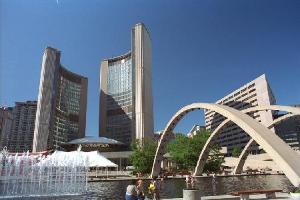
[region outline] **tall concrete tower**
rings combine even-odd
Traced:
[[[33,152],[43,151],[49,149],[61,149],[61,144],[74,139],[80,138],[85,136],[87,99],[87,90],[88,80],[86,77],[73,73],[62,66],[60,62],[60,51],[50,47],[46,47],[43,57],[37,107],[33,144]]]
[[[106,59],[101,62],[100,77],[100,104],[99,119],[99,135],[118,140],[128,145],[136,139],[142,139],[146,137],[153,137],[153,111],[152,88],[152,73],[151,50],[151,41],[149,33],[144,24],[140,23],[132,27],[131,42],[131,51],[125,54],[115,57]]]

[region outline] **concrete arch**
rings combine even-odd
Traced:
[[[235,168],[234,169],[233,174],[241,174],[243,167],[247,158],[250,153],[250,150],[251,146],[256,144],[255,140],[254,139],[250,139],[246,146],[244,148],[240,156],[239,157],[238,163],[237,164]]]
[[[214,143],[214,140],[219,136],[220,132],[219,132],[227,123],[231,121],[229,118],[227,118],[214,130],[212,134],[208,140],[201,153],[200,154],[195,170],[194,175],[198,175],[202,174],[204,166],[209,154],[210,148]],[[296,107],[285,106],[275,105],[263,105],[265,106],[260,106],[252,107],[239,111],[245,113],[250,113],[256,111],[268,110],[279,111],[283,111],[295,114],[299,114],[300,116],[300,109]],[[251,145],[246,148],[250,148],[252,144]],[[246,157],[248,156],[246,155],[245,155]]]
[[[243,167],[248,156],[250,154],[251,146],[256,144],[255,140],[251,139],[244,148],[240,155],[236,166],[233,171],[233,174],[241,174]],[[275,125],[287,119],[297,116],[299,116],[300,114],[287,114],[283,116],[282,116],[275,120],[268,126],[269,129],[273,127]]]
[[[152,177],[158,175],[160,170],[160,164],[163,155],[166,151],[166,144],[168,141],[168,137],[173,129],[177,124],[187,113],[196,109],[205,109],[212,110],[222,115],[236,124],[252,137],[256,141],[263,147],[268,154],[272,156],[273,160],[282,168],[286,175],[294,185],[300,185],[300,156],[295,152],[276,135],[274,134],[268,129],[253,119],[249,116],[233,108],[223,105],[204,103],[195,103],[186,106],[179,110],[171,119],[164,130],[164,131],[160,140],[158,146],[153,164],[151,175]],[[206,145],[206,149],[210,147],[209,141]],[[202,160],[198,160],[197,166],[199,163]],[[197,171],[195,171],[195,175],[198,175]],[[285,157],[288,153],[289,157]]]

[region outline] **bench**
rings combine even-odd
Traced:
[[[256,190],[248,190],[232,192],[230,194],[234,196],[240,196],[240,199],[243,200],[249,200],[249,195],[252,194],[266,194],[266,198],[268,199],[272,198],[276,198],[275,192],[282,192],[282,190],[278,189],[260,189]]]

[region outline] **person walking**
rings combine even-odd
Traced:
[[[136,180],[131,180],[131,183],[127,186],[126,191],[125,200],[137,200],[137,191]]]

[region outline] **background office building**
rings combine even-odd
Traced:
[[[88,79],[80,75],[74,73],[68,70],[61,65],[60,60],[61,52],[51,47],[46,47],[43,57],[38,98],[37,110],[34,134],[33,147],[33,152],[43,151],[49,149],[61,149],[61,144],[74,139],[80,138],[85,136],[87,99],[87,91]]]
[[[23,152],[32,151],[32,144],[34,132],[35,118],[37,107],[37,101],[27,101],[25,102],[16,102],[14,107],[7,109],[6,117],[4,127],[3,134],[1,140],[2,146],[6,146],[9,152]]]
[[[7,145],[6,139],[9,134],[10,133],[13,119],[13,108],[11,107],[1,106],[0,109],[0,150]]]
[[[252,107],[263,105],[272,105],[277,103],[271,89],[266,78],[265,73],[254,80],[244,85],[238,89],[221,99],[216,102],[218,104],[222,104],[241,110]],[[244,131],[233,123],[228,123],[225,128],[221,129],[221,134],[218,138],[216,142],[222,146],[227,148],[228,155],[231,155],[233,148],[236,147],[243,149],[248,142],[250,138]],[[205,110],[205,121],[206,129],[213,131],[225,118],[221,115],[209,110]],[[274,112],[270,111],[257,111],[248,114],[263,125],[267,126],[273,122],[273,118]],[[252,147],[252,153],[259,153],[259,149],[257,145]],[[274,127],[270,130],[274,131]]]
[[[202,131],[206,130],[205,126],[201,126],[197,124],[195,124],[187,134],[187,136],[191,138],[197,134],[198,133]]]
[[[292,117],[284,120],[276,125],[275,128],[277,134],[288,144],[295,150],[300,150],[300,116],[297,115],[297,116]],[[287,113],[276,113],[274,117],[277,118],[278,118],[286,114]],[[294,106],[300,108],[300,105],[296,105]]]
[[[153,137],[153,116],[152,93],[151,46],[151,42],[148,30],[146,28],[141,22],[132,28],[131,43],[131,51],[123,55],[107,59],[101,62],[100,79],[100,88],[99,135],[105,137],[111,138],[122,142],[128,146],[134,139],[142,139],[146,136]]]

